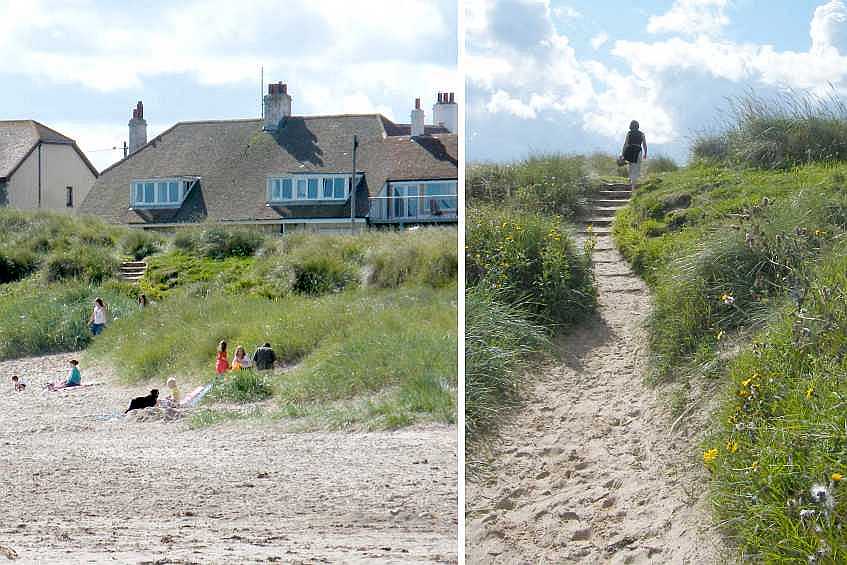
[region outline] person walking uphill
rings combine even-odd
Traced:
[[[630,122],[629,131],[626,136],[622,151],[622,156],[628,163],[628,168],[631,187],[634,191],[637,179],[640,177],[640,169],[642,158],[647,159],[647,147],[646,136],[639,129],[639,122],[634,120]],[[643,149],[643,158],[642,155],[642,147]]]

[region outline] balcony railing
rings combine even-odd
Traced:
[[[406,196],[384,196],[370,197],[370,218],[371,222],[390,223],[425,222],[456,221],[458,217],[457,209],[458,199],[456,194],[446,194],[448,195],[422,196],[418,195]]]

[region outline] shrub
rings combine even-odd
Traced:
[[[113,276],[118,270],[119,262],[108,250],[95,247],[76,247],[66,251],[55,252],[48,256],[45,262],[45,274],[47,282],[54,282],[69,279],[79,279],[89,283],[98,284],[104,280]]]
[[[659,173],[670,172],[678,170],[679,168],[675,161],[669,157],[660,155],[651,157],[645,162],[648,173]]]
[[[246,227],[236,227],[216,225],[212,224],[184,228],[178,231],[173,240],[174,248],[193,254],[200,254],[211,259],[219,260],[231,257],[249,257],[255,255],[265,241],[265,237],[259,230]]]
[[[356,274],[350,267],[336,257],[323,255],[319,256],[301,257],[294,261],[292,266],[293,274],[292,290],[295,292],[314,296],[342,290],[357,281]]]
[[[123,239],[121,243],[122,249],[124,253],[130,256],[135,260],[141,260],[160,251],[162,247],[163,242],[161,237],[152,233],[140,230],[136,230],[128,233]]]
[[[466,270],[467,284],[487,287],[511,303],[526,303],[540,319],[553,323],[572,323],[595,308],[596,299],[589,253],[578,251],[558,220],[553,217],[486,207],[468,210],[466,243],[467,247]]]
[[[271,383],[271,376],[267,373],[250,370],[241,370],[228,375],[220,382],[215,385],[208,395],[210,400],[235,402],[239,403],[256,402],[270,398],[273,394],[273,387]]]
[[[16,252],[0,250],[0,284],[17,281],[27,277],[38,268],[38,261],[35,255],[25,250]]]

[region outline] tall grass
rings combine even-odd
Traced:
[[[752,93],[730,99],[727,125],[719,133],[701,133],[694,138],[691,150],[693,159],[770,169],[791,167],[806,163],[844,161],[847,157],[847,108],[836,94],[824,97],[802,92],[789,92],[769,97],[760,96]]]
[[[529,361],[546,343],[546,328],[530,321],[532,315],[526,308],[498,298],[495,293],[478,286],[467,289],[465,304],[465,436],[470,443],[475,443],[494,430],[509,409],[517,405],[520,397],[519,393]]]
[[[414,420],[423,417],[448,422],[455,422],[455,395],[457,376],[456,287],[440,289],[408,288],[385,291],[351,291],[315,298],[295,295],[275,301],[257,297],[214,294],[200,298],[186,292],[162,304],[152,305],[133,318],[117,322],[93,344],[86,355],[112,364],[127,383],[179,374],[200,381],[213,378],[216,344],[224,338],[233,352],[238,344],[251,351],[258,345],[269,340],[282,363],[298,366],[284,376],[263,377],[260,388],[254,380],[261,378],[239,372],[234,383],[226,384],[219,394],[222,400],[258,399],[257,394],[271,387],[282,408],[319,405],[384,392],[394,409]]]

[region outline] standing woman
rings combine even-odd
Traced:
[[[94,308],[89,321],[92,333],[95,336],[99,335],[105,327],[107,319],[107,311],[103,300],[99,297],[94,300]]]
[[[638,121],[632,120],[623,147],[622,154],[623,158],[629,163],[628,167],[631,189],[634,190],[637,179],[640,177],[640,169],[642,157],[642,147],[643,149],[643,158],[647,159],[647,149],[646,136],[639,129],[639,125]]]

